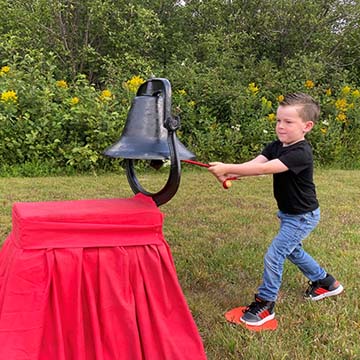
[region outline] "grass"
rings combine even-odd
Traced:
[[[271,177],[248,178],[234,183],[230,190],[223,190],[213,177],[204,170],[192,171],[187,168],[183,173],[179,191],[171,201],[160,208],[166,216],[164,226],[165,237],[170,245],[176,266],[179,280],[204,342],[209,360],[255,359],[360,359],[359,286],[360,248],[360,171],[316,170],[316,180],[322,212],[322,219],[317,229],[305,242],[304,247],[331,273],[343,283],[345,291],[341,296],[313,303],[302,300],[302,294],[308,282],[292,264],[286,262],[280,295],[275,312],[280,326],[273,332],[254,333],[226,322],[224,314],[228,309],[249,304],[261,279],[263,255],[277,229],[276,205],[272,195]],[[132,195],[125,175],[30,178],[0,178],[0,239],[4,239],[11,230],[11,208],[14,201],[34,201],[91,198],[126,197]],[[142,185],[150,191],[157,191],[166,180],[167,174],[162,171],[138,175]]]

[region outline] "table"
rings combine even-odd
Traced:
[[[13,204],[12,229],[0,252],[0,359],[19,360],[145,360],[202,360],[206,357],[200,336],[179,284],[170,249],[163,235],[163,215],[150,197],[138,194],[130,198],[37,202],[21,202]]]

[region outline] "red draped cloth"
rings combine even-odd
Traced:
[[[139,194],[129,199],[82,200],[49,202],[15,203],[13,207],[13,228],[0,251],[0,360],[161,360],[189,360],[206,359],[202,342],[179,284],[171,254],[162,232],[163,216],[150,197]]]

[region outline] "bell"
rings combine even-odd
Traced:
[[[157,79],[153,79],[156,81],[148,81],[144,86],[140,87],[130,109],[122,135],[118,141],[105,150],[104,154],[110,157],[116,158],[133,159],[153,160],[153,164],[159,163],[158,160],[165,160],[170,158],[168,139],[168,130],[164,125],[166,120],[179,121],[173,117],[170,112],[169,105],[165,103],[169,100],[169,94],[167,100],[163,91],[159,91],[155,85]],[[179,159],[182,160],[194,159],[195,155],[186,148],[175,135],[175,141]]]
[[[135,195],[139,192],[147,196],[151,196],[155,203],[159,206],[169,201],[176,193],[180,184],[181,170],[181,160],[185,160],[194,159],[196,155],[191,152],[180,142],[176,136],[176,131],[180,125],[180,119],[171,115],[171,86],[169,80],[162,78],[153,78],[148,80],[140,86],[132,103],[123,132],[119,140],[104,151],[104,154],[110,157],[117,158],[121,157],[125,159],[126,171],[129,184]],[[162,189],[155,193],[148,192],[141,185],[136,175],[134,163],[134,159],[143,160],[150,160],[150,165],[157,169],[160,168],[164,160],[170,159],[170,170],[167,182]]]

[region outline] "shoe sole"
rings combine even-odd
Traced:
[[[315,297],[310,297],[306,298],[312,301],[317,301],[323,299],[327,297],[335,296],[338,295],[343,292],[344,289],[342,285],[339,285],[337,288],[331,291],[327,292],[323,294],[321,294]]]
[[[266,322],[271,320],[274,319],[275,315],[275,313],[272,314],[266,317],[260,321],[256,322],[251,322],[244,320],[241,318],[240,317],[240,321],[248,325],[253,326],[258,326],[262,325]]]

